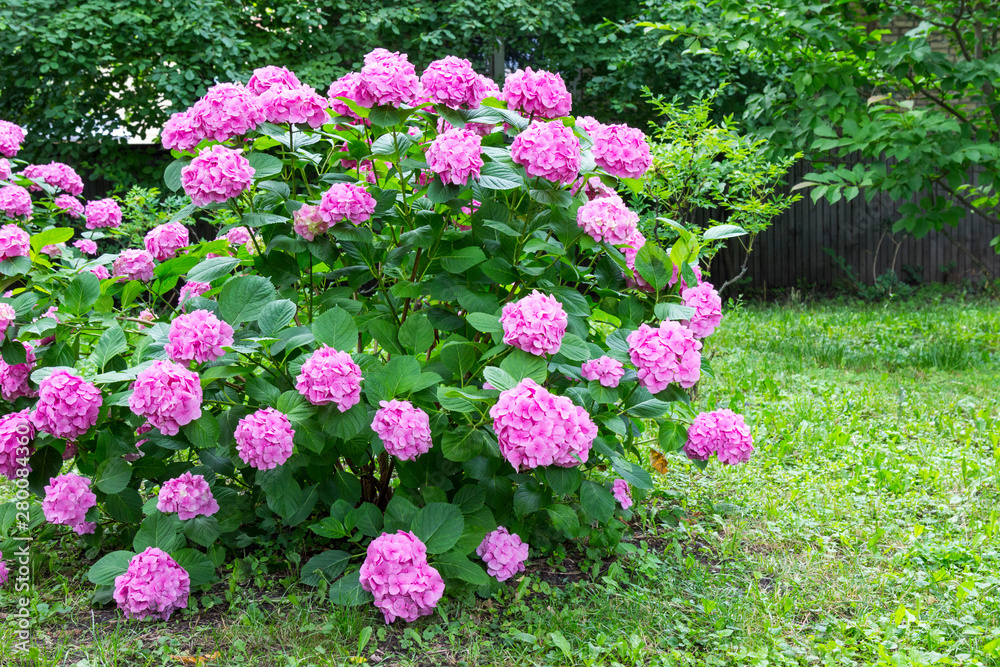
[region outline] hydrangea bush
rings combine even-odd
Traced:
[[[420,77],[406,56],[379,49],[368,55],[362,70],[336,80],[324,98],[280,66],[258,69],[247,85],[224,82],[168,121],[161,138],[177,159],[165,171],[166,186],[189,197],[191,204],[147,234],[140,247],[102,253],[120,235],[121,213],[113,199],[79,202],[79,179],[67,165],[23,165],[15,157],[25,133],[7,127],[1,149],[11,167],[0,187],[0,257],[3,415],[0,419],[0,472],[18,486],[18,502],[0,508],[0,536],[29,505],[29,491],[42,500],[32,519],[49,537],[75,531],[95,563],[89,572],[99,602],[115,602],[128,617],[169,617],[234,554],[281,538],[307,585],[324,586],[335,604],[375,604],[388,622],[431,614],[443,595],[487,594],[524,570],[528,555],[570,538],[600,551],[617,545],[634,498],[653,488],[638,441],[658,438],[661,450],[732,464],[747,460],[753,444],[744,421],[726,410],[697,417],[687,393],[710,368],[703,356],[706,339],[721,322],[721,300],[696,267],[702,237],[685,234],[668,250],[644,239],[622,195],[638,191],[651,160],[640,130],[570,117],[571,97],[558,74],[526,70],[513,73],[501,89],[454,56],[431,64]],[[224,208],[233,221],[208,239],[194,235],[192,219]]]

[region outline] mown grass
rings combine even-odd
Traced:
[[[752,665],[1000,665],[1000,488],[1000,309],[992,302],[881,305],[845,304],[731,309],[708,349],[715,376],[701,383],[698,401],[705,408],[728,406],[747,414],[759,449],[751,463],[735,468],[709,467],[704,473],[673,456],[655,494],[641,503],[621,556],[581,573],[578,559],[535,558],[528,574],[493,600],[448,600],[438,614],[407,626],[386,628],[372,609],[333,609],[319,594],[296,586],[292,574],[265,575],[246,563],[227,572],[225,582],[197,599],[198,607],[165,623],[122,622],[114,610],[92,609],[77,552],[44,550],[34,591],[37,628],[33,640],[37,665],[178,665],[171,656],[218,653],[217,665]],[[9,657],[11,632],[0,633],[0,654]],[[0,594],[4,611],[14,603],[6,588]]]

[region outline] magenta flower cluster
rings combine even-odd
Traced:
[[[501,526],[487,534],[476,550],[476,554],[480,556],[486,564],[488,574],[502,582],[525,570],[525,565],[529,552],[529,545],[521,540],[517,534],[511,534],[507,528]]]
[[[171,116],[162,131],[162,144],[168,149],[189,150],[205,139],[224,142],[247,133],[266,119],[256,96],[239,84],[223,83],[214,86],[188,110]]]
[[[636,233],[639,220],[638,215],[628,209],[623,200],[616,195],[591,200],[579,208],[577,212],[577,224],[597,242],[606,241],[613,245],[621,245],[629,243]]]
[[[358,115],[344,102],[338,98],[347,98],[360,107],[369,108],[375,105],[374,98],[365,85],[361,74],[357,72],[351,72],[334,81],[329,88],[327,93],[332,111],[339,115],[357,119]]]
[[[612,175],[621,178],[641,178],[652,164],[652,157],[645,135],[641,130],[624,125],[611,125],[599,127],[594,138],[593,154],[596,164]]]
[[[8,224],[0,227],[0,261],[14,258],[20,256],[28,256],[30,252],[30,238],[28,234],[15,224]]]
[[[361,82],[374,104],[398,106],[409,104],[415,100],[419,91],[419,80],[416,75],[414,67],[408,60],[408,55],[377,48],[365,56],[364,65],[361,71]]]
[[[251,232],[245,227],[240,226],[230,229],[223,237],[233,246],[240,246],[249,242],[251,238]]]
[[[187,281],[181,288],[178,298],[178,303],[183,306],[184,302],[191,298],[200,296],[210,291],[212,287],[210,283],[194,281]]]
[[[559,350],[568,325],[568,317],[560,302],[553,296],[544,294],[534,289],[531,294],[516,301],[508,303],[503,307],[500,320],[503,330],[503,342],[535,355],[556,354]]]
[[[217,318],[211,311],[199,309],[187,314],[179,315],[172,321],[168,336],[169,341],[164,349],[169,358],[175,361],[188,363],[192,361],[200,363],[217,359],[225,354],[223,348],[232,345],[234,330],[229,324]]]
[[[412,532],[400,531],[395,534],[385,533],[374,539],[368,546],[365,560],[360,569],[360,582],[363,589],[373,594],[375,606],[382,611],[386,624],[392,623],[399,617],[410,623],[421,616],[430,615],[444,593],[444,582],[438,571],[427,563],[426,546]]]
[[[115,276],[143,282],[148,282],[153,278],[155,265],[153,256],[145,250],[131,249],[124,249],[113,262],[113,270]]]
[[[630,487],[625,479],[617,479],[613,481],[612,489],[612,493],[614,497],[618,502],[623,510],[629,509],[633,504]]]
[[[54,201],[55,206],[63,211],[72,218],[76,219],[84,214],[85,208],[83,204],[77,199],[70,195],[63,194],[58,196]],[[96,245],[95,250],[96,253]]]
[[[313,405],[324,405],[334,402],[340,412],[345,412],[360,401],[360,383],[362,378],[361,369],[353,360],[349,354],[325,346],[314,351],[302,366],[296,385],[297,390]]]
[[[10,179],[12,175],[12,169],[10,163],[7,159],[0,158],[0,181],[6,181]]]
[[[21,216],[28,217],[32,216],[32,203],[30,193],[23,187],[16,185],[7,185],[0,188],[0,208],[8,218],[13,218]]]
[[[250,466],[260,470],[272,469],[284,463],[293,454],[293,445],[294,431],[287,416],[270,406],[259,410],[241,419],[234,433],[239,457]]]
[[[275,66],[268,66],[255,69],[246,87],[253,95],[259,96],[274,88],[297,88],[302,85],[296,75],[285,67]]]
[[[529,177],[541,177],[562,184],[572,183],[578,177],[580,165],[580,147],[578,139],[571,129],[558,122],[540,122],[536,121],[516,136],[511,146],[511,157],[514,162],[524,166]]]
[[[630,358],[637,371],[640,384],[654,394],[659,393],[675,382],[686,388],[693,387],[700,377],[702,343],[695,338],[691,331],[676,321],[662,321],[658,327],[654,328],[645,323],[626,337]]]
[[[313,241],[317,235],[324,233],[328,230],[330,223],[324,220],[322,212],[318,205],[313,205],[305,204],[293,213],[293,227],[294,231],[308,241]]]
[[[187,228],[179,222],[169,222],[155,227],[148,232],[144,239],[144,244],[147,251],[158,261],[164,261],[175,257],[178,250],[191,244]]]
[[[442,104],[454,109],[463,108],[473,109],[478,108],[486,93],[486,86],[482,77],[476,73],[469,61],[455,56],[448,56],[429,64],[420,77],[423,95],[432,102]]]
[[[391,400],[379,402],[380,409],[376,411],[371,427],[382,441],[388,453],[402,460],[413,460],[430,450],[432,443],[428,414],[408,401]]]
[[[326,110],[328,106],[327,99],[317,94],[311,86],[301,86],[291,87],[280,85],[272,85],[269,89],[260,94],[259,103],[262,109],[266,120],[273,123],[286,124],[302,124],[307,123],[312,128],[317,129],[330,121],[330,117]]]
[[[25,362],[12,365],[0,358],[0,394],[7,402],[13,402],[18,398],[24,396],[34,396],[35,392],[31,387],[29,381],[30,375],[33,370],[36,359],[33,346],[26,342],[19,342],[24,347],[26,358]]]
[[[581,367],[581,373],[584,378],[590,381],[599,381],[602,386],[610,388],[616,388],[619,384],[621,379],[624,375],[624,365],[619,361],[608,356],[602,356],[596,359],[584,362]]]
[[[30,471],[30,467],[27,462],[34,450],[30,443],[35,438],[35,429],[30,417],[28,408],[18,412],[10,413],[0,417],[0,474],[12,481],[18,477],[18,470],[23,468]],[[18,449],[23,447],[27,450],[19,456]]]
[[[702,282],[699,286],[682,289],[681,296],[685,305],[695,310],[687,325],[696,338],[705,338],[711,335],[721,323],[722,317],[722,305],[721,298],[711,283]]]
[[[39,383],[38,398],[32,417],[35,427],[57,438],[74,439],[84,434],[96,424],[103,401],[101,392],[96,386],[70,371],[61,368],[54,371]]]
[[[185,193],[189,195],[195,205],[200,207],[215,202],[224,202],[239,195],[251,184],[255,171],[250,165],[249,161],[238,151],[216,144],[202,151],[186,166],[181,171],[181,180]]]
[[[58,525],[66,525],[80,535],[93,533],[96,524],[86,521],[86,513],[97,504],[96,495],[89,489],[90,479],[82,477],[73,472],[50,478],[49,484],[44,487],[45,496],[42,502],[42,509],[47,522]]]
[[[113,598],[127,618],[142,619],[152,616],[166,621],[176,609],[186,608],[190,590],[190,576],[170,555],[156,547],[147,547],[144,551],[131,558],[126,572],[115,578]]]
[[[363,186],[347,183],[335,183],[322,195],[319,207],[321,218],[329,225],[334,225],[346,220],[357,226],[367,221],[374,212],[376,204],[375,200]]]
[[[25,137],[25,132],[23,128],[15,124],[5,120],[0,120],[0,154],[10,158],[14,157],[19,151],[22,143]]]
[[[122,212],[118,204],[113,199],[107,198],[90,201],[85,206],[83,215],[86,221],[86,228],[91,230],[99,228],[116,228],[120,226],[122,219]]]
[[[133,392],[127,400],[133,413],[145,418],[165,435],[176,435],[181,427],[201,417],[202,389],[198,375],[178,364],[169,361],[157,360],[140,372],[131,386]]]
[[[4,303],[0,303],[0,342],[5,340],[7,330],[16,318],[16,311],[10,304]]]
[[[572,107],[572,97],[560,75],[542,70],[534,71],[529,67],[523,70],[519,70],[506,77],[503,90],[503,96],[509,108],[517,110],[530,117],[550,119],[569,115]]]
[[[110,278],[110,274],[108,270],[105,266],[101,265],[97,265],[89,268],[88,270],[100,280],[104,280]]]
[[[9,577],[9,570],[6,563],[3,559],[3,554],[0,550],[0,588],[8,581]]]
[[[551,465],[572,467],[587,461],[590,449],[599,430],[585,409],[575,405],[569,397],[553,395],[530,378],[525,378],[515,387],[501,393],[497,403],[490,410],[501,453],[517,471]]]
[[[164,513],[172,513],[176,512],[181,520],[191,519],[199,515],[210,516],[218,512],[220,508],[218,503],[214,498],[210,487],[203,475],[195,475],[188,471],[173,479],[167,481],[161,486],[157,500],[156,509]]]
[[[684,452],[689,458],[697,460],[707,460],[715,454],[720,462],[731,465],[742,463],[750,459],[754,450],[752,435],[743,417],[728,409],[721,409],[716,411],[699,413],[688,430],[688,438],[684,446]]]
[[[96,242],[89,239],[79,239],[73,243],[73,247],[79,249],[83,254],[92,255],[96,254],[98,250]]]
[[[438,135],[427,148],[426,155],[428,165],[431,171],[438,175],[444,184],[465,185],[472,179],[479,179],[480,171],[484,164],[481,155],[481,137],[473,131],[462,128],[450,130]]]
[[[42,165],[29,165],[20,173],[22,177],[35,181],[40,181],[52,187],[62,190],[71,195],[79,195],[83,192],[84,186],[81,177],[69,166],[63,163],[54,162]],[[34,184],[29,187],[33,191],[38,191],[42,189],[39,185]]]

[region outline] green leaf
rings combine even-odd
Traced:
[[[421,313],[410,314],[400,327],[398,334],[399,343],[406,349],[415,354],[426,352],[435,342],[435,330],[425,315]]]
[[[250,165],[254,170],[254,180],[264,179],[281,173],[283,168],[283,161],[279,158],[265,153],[254,151],[248,158]]]
[[[31,271],[32,264],[30,259],[25,256],[18,256],[0,261],[0,274],[11,276],[25,275]]]
[[[497,390],[503,391],[507,391],[514,388],[520,382],[504,370],[496,367],[487,367],[483,369],[483,375],[486,381]]]
[[[419,363],[413,356],[395,356],[382,369],[369,375],[366,379],[366,394],[373,405],[377,405],[378,401],[389,400],[399,396],[405,396],[420,378],[421,372]]]
[[[334,307],[319,315],[312,324],[312,330],[317,342],[327,345],[337,350],[350,353],[358,347],[358,329],[352,316],[346,311],[339,307]]]
[[[233,324],[256,319],[267,305],[275,300],[275,289],[268,279],[260,276],[239,276],[227,282],[223,287],[219,297],[220,314],[228,323]]]
[[[635,270],[656,292],[666,288],[673,273],[673,263],[664,251],[657,244],[647,243],[638,251],[635,261]]]
[[[330,585],[329,594],[331,603],[338,606],[354,607],[369,603],[374,599],[371,593],[367,592],[361,587],[360,580],[360,571],[354,571],[343,576]]]
[[[580,492],[581,506],[590,520],[602,523],[609,521],[613,516],[616,502],[612,494],[604,486],[586,479],[582,484]]]
[[[7,337],[0,346],[0,355],[5,363],[11,366],[27,363],[25,346],[14,338]]]
[[[276,401],[275,407],[278,411],[284,413],[292,422],[302,422],[314,415],[316,408],[311,405],[297,390],[289,390],[281,394]]]
[[[477,247],[466,247],[450,251],[448,255],[441,257],[440,261],[443,268],[450,273],[458,274],[462,273],[479,264],[486,261],[486,256],[481,248]]]
[[[113,585],[116,577],[123,574],[127,571],[128,565],[132,557],[136,555],[134,552],[121,550],[109,553],[92,565],[88,571],[87,577],[90,582],[96,585]]]
[[[258,326],[263,336],[269,337],[273,335],[293,321],[297,309],[294,303],[287,299],[281,299],[270,303],[265,306],[258,318]]]
[[[65,288],[60,296],[62,307],[65,311],[78,316],[87,313],[100,296],[101,292],[100,281],[91,271],[85,271],[76,275]]]
[[[168,515],[155,511],[143,519],[133,541],[133,546],[136,552],[142,552],[148,547],[155,547],[170,553],[182,547],[185,541],[181,531],[181,522],[175,514]]]
[[[580,485],[582,481],[582,474],[578,467],[567,468],[556,466],[549,466],[545,468],[545,476],[553,492],[558,495],[566,495],[574,493]]]
[[[30,246],[36,253],[46,246],[66,242],[73,236],[74,230],[70,228],[51,228],[38,233],[30,237]]]
[[[655,418],[662,417],[670,407],[669,403],[655,399],[649,399],[627,407],[627,412],[631,415],[642,418]]]
[[[120,492],[125,489],[131,479],[132,472],[131,468],[127,462],[120,458],[111,458],[101,463],[97,470],[97,480],[96,484],[98,488],[105,493],[110,494],[115,494]]]
[[[661,320],[690,320],[695,312],[695,308],[674,303],[659,303],[654,306],[654,313],[657,318]]]
[[[179,192],[182,188],[181,173],[182,169],[190,163],[190,158],[176,160],[170,163],[166,168],[164,172],[164,180],[165,184],[172,192]]]
[[[102,334],[89,357],[90,361],[94,364],[98,371],[103,372],[107,364],[111,359],[127,350],[127,345],[126,336],[124,332],[117,324],[113,324]]]
[[[687,440],[688,434],[688,428],[683,424],[671,421],[665,421],[660,424],[658,443],[661,450],[665,453],[680,451],[683,447]]]
[[[123,308],[126,308],[134,302],[138,295],[142,293],[146,288],[142,282],[135,280],[130,280],[121,291],[121,303]]]
[[[572,361],[588,361],[591,357],[590,348],[584,341],[574,334],[566,333],[561,342],[558,354]]]
[[[395,532],[409,529],[418,511],[415,505],[398,494],[393,496],[387,505],[384,516],[384,524],[383,529],[387,532]]]
[[[460,191],[460,187],[455,185],[442,183],[439,179],[434,179],[428,186],[427,196],[433,204],[443,204],[448,202],[457,197]]]
[[[186,279],[190,282],[197,282],[210,283],[216,279],[230,273],[235,267],[239,266],[241,260],[237,258],[227,257],[214,257],[205,259],[191,269],[188,273]]]
[[[487,333],[492,333],[503,334],[503,328],[500,322],[499,315],[477,312],[468,314],[466,319],[476,330]]]
[[[189,574],[191,587],[198,587],[213,582],[216,578],[216,568],[207,555],[193,548],[184,548],[170,552],[171,557]]]
[[[464,520],[459,507],[446,503],[437,502],[429,504],[418,512],[411,525],[411,531],[426,544],[428,553],[434,554],[443,553],[451,549],[461,536],[464,528]]]
[[[649,473],[641,467],[619,456],[610,457],[613,469],[630,485],[643,490],[648,490],[653,488],[653,482]]]
[[[375,537],[382,533],[383,517],[381,512],[374,504],[366,502],[359,507],[351,511],[348,516],[353,516],[355,527],[364,535],[368,537]]]
[[[490,582],[490,577],[479,564],[473,562],[465,554],[454,552],[447,552],[434,559],[433,565],[445,579],[455,579],[473,584],[475,586],[488,586]]]
[[[303,566],[301,573],[301,583],[310,586],[318,586],[321,580],[328,582],[332,582],[344,572],[350,560],[350,554],[340,550],[327,550],[313,557]]]
[[[545,382],[547,375],[547,364],[544,358],[530,354],[516,348],[501,362],[500,368],[505,371],[517,382],[529,377],[541,385]]]
[[[206,410],[198,419],[188,424],[183,427],[184,434],[192,444],[199,449],[215,449],[219,442],[221,431],[217,418]]]
[[[571,508],[565,505],[553,505],[545,508],[554,527],[568,537],[573,538],[579,534],[579,519],[576,512]]]
[[[458,462],[464,462],[476,457],[483,451],[486,442],[484,433],[467,425],[463,425],[446,431],[441,439],[443,456],[448,460]]]
[[[220,522],[216,516],[210,516],[200,515],[190,519],[183,521],[183,527],[184,533],[189,539],[202,546],[209,547],[217,540],[221,533]]]
[[[605,387],[597,380],[588,381],[587,387],[589,394],[597,403],[606,405],[616,403],[619,398],[619,393],[617,389]]]
[[[483,187],[496,190],[507,190],[517,188],[523,186],[523,180],[519,173],[509,166],[496,162],[488,162],[481,168],[479,184]]]
[[[712,227],[704,231],[702,235],[703,239],[708,240],[717,240],[747,235],[747,231],[737,225],[727,224],[723,224]]]
[[[114,519],[124,524],[137,524],[142,518],[142,501],[137,489],[126,487],[116,494],[108,495],[104,501],[105,511]]]
[[[392,127],[403,123],[413,111],[410,109],[399,108],[389,105],[380,105],[371,108],[368,114],[368,120],[374,125],[382,127]]]

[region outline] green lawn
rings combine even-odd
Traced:
[[[598,564],[572,554],[533,558],[527,575],[494,600],[447,600],[438,615],[387,629],[373,608],[333,609],[318,592],[296,586],[294,573],[265,573],[251,556],[224,574],[223,584],[198,598],[198,610],[178,614],[168,623],[124,623],[114,609],[91,609],[81,556],[70,547],[38,549],[40,577],[35,586],[38,665],[180,665],[170,656],[220,653],[216,665],[326,665],[365,664],[434,665],[1000,665],[1000,309],[994,302],[910,302],[882,305],[862,304],[732,308],[708,348],[714,375],[702,383],[698,400],[706,408],[729,406],[748,415],[759,451],[749,464],[728,470],[714,464],[703,472],[674,455],[655,495],[641,502],[621,556]],[[10,629],[0,633],[0,656],[11,650]],[[0,590],[0,609],[12,609],[12,590]]]

